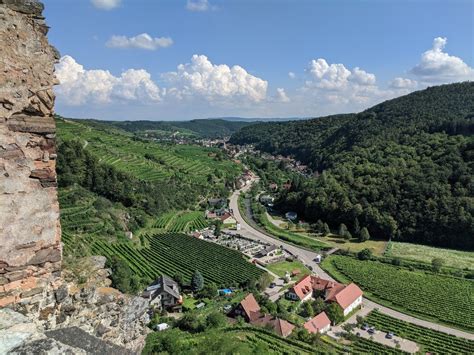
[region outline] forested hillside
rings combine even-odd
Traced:
[[[341,223],[345,223],[353,233],[358,233],[361,227],[366,226],[373,237],[474,250],[474,83],[467,82],[430,88],[382,103],[358,114],[332,116],[303,121],[296,121],[284,123],[262,123],[243,129],[232,136],[231,142],[238,144],[254,143],[258,149],[276,154],[293,155],[321,174],[317,178],[296,180],[290,192],[283,194],[279,202],[280,207],[295,210],[310,221],[322,220],[335,228]]]
[[[242,128],[253,124],[252,122],[234,121],[230,121],[222,119],[197,119],[188,121],[107,121],[87,120],[88,124],[100,127],[111,126],[136,134],[141,134],[146,133],[150,136],[163,136],[175,134],[197,138],[222,138],[230,135]]]

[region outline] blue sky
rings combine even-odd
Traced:
[[[49,39],[64,56],[57,68],[61,84],[57,89],[57,112],[67,116],[106,119],[188,119],[221,116],[276,117],[312,116],[361,110],[377,102],[432,85],[474,79],[474,1],[383,0],[347,1],[247,0],[234,1],[202,0],[44,0],[46,20],[51,27]]]

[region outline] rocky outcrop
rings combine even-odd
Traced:
[[[72,355],[81,354],[133,354],[134,352],[130,350],[100,339],[89,334],[83,330],[77,327],[68,327],[50,331],[44,332],[34,323],[24,316],[19,313],[6,308],[0,310],[0,354],[24,355],[35,354],[68,354]]]
[[[37,353],[59,354],[104,353],[116,354],[138,353],[143,346],[148,329],[148,303],[144,299],[125,295],[110,287],[109,272],[105,267],[106,258],[99,256],[79,261],[82,269],[78,272],[81,285],[77,285],[77,277],[69,277],[67,272],[61,275],[62,254],[60,236],[59,209],[56,186],[56,165],[55,122],[53,117],[54,95],[52,88],[57,82],[54,76],[54,64],[58,59],[58,53],[48,42],[46,36],[48,29],[42,16],[43,5],[35,0],[0,0],[0,353],[26,354]]]
[[[46,36],[48,29],[42,16],[43,6],[40,2],[32,0],[0,0],[0,307],[8,305],[22,306],[37,304],[31,307],[39,308],[38,300],[47,287],[54,287],[59,275],[62,255],[60,240],[59,207],[57,198],[55,165],[56,161],[55,124],[53,117],[54,95],[52,88],[56,81],[54,74],[54,64],[58,58],[58,53],[48,42]]]
[[[23,301],[10,308],[0,309],[0,353],[24,354],[39,353],[60,353],[115,354],[140,353],[145,343],[146,336],[151,331],[146,327],[149,321],[148,302],[145,298],[126,295],[111,287],[109,278],[110,270],[105,269],[105,258],[100,255],[82,259],[80,263],[89,266],[81,270],[80,278],[84,278],[84,283],[78,286],[77,282],[69,281],[69,270],[64,272],[64,278],[58,279],[56,287],[47,287],[29,298],[27,302]]]

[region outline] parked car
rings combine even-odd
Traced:
[[[361,328],[361,329],[366,331],[367,330],[369,329],[369,325],[366,323],[364,323]]]
[[[388,339],[393,339],[394,335],[392,332],[388,332],[390,333],[387,333],[385,337]]]
[[[367,330],[369,334],[375,334],[375,332],[376,332],[374,327],[371,327]]]
[[[276,285],[276,283],[272,282],[269,287],[272,288],[274,288]]]

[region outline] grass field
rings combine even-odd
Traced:
[[[361,243],[354,238],[348,241],[338,236],[334,235],[330,235],[326,237],[318,237],[317,239],[330,245],[334,247],[352,252],[358,252],[362,250],[367,248],[372,250],[373,254],[381,257],[384,253],[387,245],[387,241],[373,240],[369,240]]]
[[[451,354],[472,354],[474,351],[474,342],[466,339],[460,338],[430,329],[399,320],[376,311],[372,311],[365,319],[365,322],[379,330],[386,332],[391,332],[405,339],[411,340],[417,343],[420,347],[420,353]]]
[[[370,240],[360,243],[356,238],[348,241],[336,235],[330,235],[323,237],[316,236],[308,230],[300,229],[297,224],[289,223],[278,216],[270,216],[266,212],[263,221],[262,220],[266,230],[272,233],[286,233],[290,239],[290,234],[295,239],[297,235],[303,238],[310,238],[319,242],[327,247],[337,248],[350,251],[351,252],[357,252],[363,249],[367,248],[371,249],[374,255],[381,256],[383,255],[386,249],[387,243],[386,241]],[[272,218],[273,222],[269,219]]]
[[[419,317],[443,323],[471,331],[474,330],[474,283],[468,280],[444,275],[418,271],[411,271],[406,268],[398,267],[376,261],[361,261],[351,257],[336,255],[331,255],[323,261],[322,266],[334,277],[342,282],[352,281],[359,285],[364,291],[366,296],[382,304]]]
[[[300,274],[294,277],[294,279],[298,278],[306,274],[310,274],[312,272],[301,262],[296,260],[291,262],[289,261],[283,261],[266,265],[265,267],[269,270],[281,277],[284,277],[287,271],[291,274],[292,270],[299,270]]]
[[[460,251],[413,244],[397,242],[390,242],[385,255],[389,257],[396,257],[429,263],[435,258],[440,258],[444,261],[444,265],[457,268],[474,270],[474,252]]]

